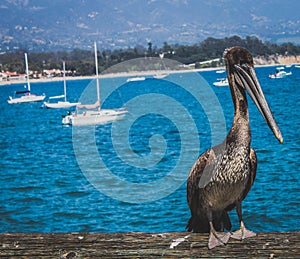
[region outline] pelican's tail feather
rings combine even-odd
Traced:
[[[206,217],[192,216],[189,220],[187,225],[186,227],[187,231],[201,233],[209,233],[210,228],[209,227],[209,223],[207,218]]]
[[[204,215],[198,216],[200,215],[195,215],[190,218],[186,227],[186,230],[191,232],[204,233],[209,233],[210,231],[209,223],[208,218]],[[228,213],[224,210],[221,214],[215,215],[214,214],[213,220],[213,224],[216,231],[224,231],[224,229],[225,229],[229,231],[232,227],[230,219]]]

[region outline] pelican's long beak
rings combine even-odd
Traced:
[[[241,65],[235,65],[236,69],[234,73],[238,83],[246,88],[247,91],[259,110],[265,120],[277,139],[278,139],[280,143],[283,143],[283,138],[281,133],[271,111],[267,102],[257,78],[255,71],[253,67],[246,64]]]

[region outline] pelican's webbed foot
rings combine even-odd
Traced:
[[[232,233],[222,233],[214,231],[211,231],[210,233],[208,245],[208,248],[211,249],[218,246],[225,245],[226,245],[230,238],[231,234]]]
[[[231,237],[235,239],[242,240],[246,238],[252,237],[256,236],[256,233],[251,231],[247,229],[246,228],[242,220],[241,222],[240,229],[232,233]]]

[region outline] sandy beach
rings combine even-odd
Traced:
[[[126,77],[131,78],[129,77],[148,76],[152,76],[156,75],[160,73],[165,74],[179,73],[204,71],[221,69],[224,67],[220,67],[216,68],[212,68],[194,69],[170,70],[148,71],[141,71],[125,72],[115,73],[103,74],[99,73],[99,78],[111,78]],[[34,79],[30,79],[30,83],[34,83],[49,82],[63,81],[63,77],[55,77],[49,78],[43,77],[45,78]],[[94,79],[97,77],[95,76],[80,76],[76,77],[66,77],[66,81],[75,80],[83,80]],[[0,81],[0,85],[22,84],[24,84],[27,82],[24,80],[12,80],[10,81]]]

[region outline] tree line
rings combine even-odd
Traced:
[[[189,46],[176,44],[170,46],[166,41],[161,48],[154,47],[150,41],[147,46],[138,45],[132,48],[113,50],[108,50],[98,51],[98,60],[100,72],[118,63],[128,60],[144,57],[159,57],[159,54],[164,54],[164,58],[172,59],[184,64],[189,64],[194,63],[196,67],[204,66],[201,62],[214,59],[219,59],[219,62],[214,62],[209,66],[214,66],[223,65],[222,56],[225,49],[229,47],[238,45],[247,48],[251,52],[254,57],[259,56],[267,57],[274,54],[283,55],[300,55],[300,46],[293,45],[292,43],[285,43],[280,45],[268,42],[262,42],[259,38],[252,36],[248,36],[243,39],[238,36],[233,36],[220,39],[210,37],[197,44]],[[95,74],[94,54],[93,51],[74,49],[76,50],[70,51],[44,52],[38,53],[28,53],[29,65],[30,69],[39,73],[43,73],[43,70],[56,69],[61,69],[62,65],[62,61],[65,61],[67,70],[72,70],[74,75],[79,76],[91,75]],[[0,70],[20,73],[24,73],[24,53],[27,50],[21,50],[14,52],[4,53],[0,55]]]

